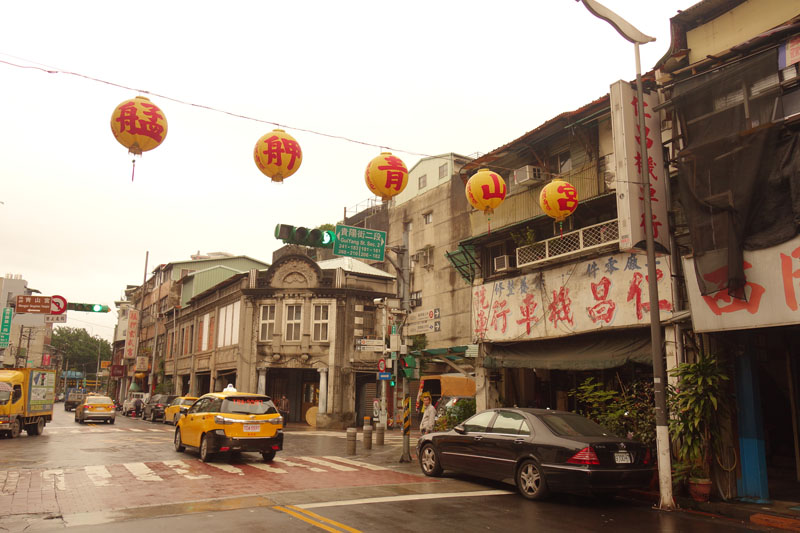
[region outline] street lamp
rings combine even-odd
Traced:
[[[652,221],[651,194],[645,194],[644,209],[646,252],[648,266],[651,332],[651,350],[654,379],[654,391],[656,426],[656,438],[659,476],[660,499],[659,508],[665,510],[675,509],[672,491],[670,452],[666,398],[666,374],[663,356],[657,277]],[[643,90],[640,61],[639,45],[655,41],[654,37],[645,35],[621,17],[595,0],[576,0],[581,2],[595,16],[610,23],[625,39],[633,43],[635,48],[637,104],[638,108],[640,149],[645,191],[650,191],[650,176],[647,170],[648,162]]]

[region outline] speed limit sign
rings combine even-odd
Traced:
[[[385,372],[386,366],[386,362],[383,358],[378,361],[378,371],[381,372]]]

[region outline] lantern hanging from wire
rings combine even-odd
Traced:
[[[545,213],[559,223],[560,232],[563,236],[563,220],[574,212],[578,205],[578,194],[576,188],[571,184],[559,178],[556,178],[542,188],[539,199],[540,206]]]
[[[491,231],[490,221],[494,210],[502,203],[506,196],[507,190],[506,183],[500,175],[488,169],[481,169],[472,176],[467,182],[465,192],[469,203],[478,210],[483,211],[487,218],[488,232]]]
[[[257,142],[254,149],[254,161],[261,172],[276,182],[281,182],[295,173],[299,168],[302,162],[302,151],[298,142],[290,135],[280,128],[264,135]]]
[[[365,172],[365,182],[372,193],[386,201],[405,190],[408,180],[408,171],[406,166],[402,160],[388,152],[384,152],[371,160],[367,166]]]
[[[117,141],[128,149],[130,154],[141,156],[142,153],[158,147],[164,140],[167,134],[167,121],[161,109],[144,96],[138,96],[132,99],[124,101],[115,108],[110,121],[112,132]],[[133,161],[132,182],[135,174],[135,158]]]

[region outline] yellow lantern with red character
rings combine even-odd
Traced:
[[[261,172],[276,182],[280,182],[292,175],[298,170],[302,162],[302,151],[298,142],[290,135],[281,129],[276,129],[261,137],[256,144],[254,150],[254,161]]]
[[[563,234],[563,220],[574,212],[578,205],[578,194],[576,188],[571,184],[563,180],[556,178],[541,189],[539,202],[542,209],[547,215],[553,218],[559,223]]]
[[[384,152],[372,159],[366,168],[365,175],[365,182],[372,193],[386,201],[392,197],[402,192],[406,187],[408,179],[408,171],[406,166],[402,160],[388,152]]]
[[[489,217],[494,211],[503,201],[506,197],[507,189],[504,179],[498,174],[488,169],[481,169],[472,176],[467,182],[465,192],[468,200],[471,205]],[[490,230],[490,217],[487,221]]]
[[[117,141],[128,149],[131,154],[140,155],[159,146],[164,140],[168,130],[166,117],[161,109],[144,96],[138,96],[133,99],[127,100],[118,105],[112,114],[110,123],[113,134]],[[133,160],[132,182],[135,172],[135,160]]]
[[[124,101],[114,109],[111,120],[111,128],[116,140],[129,149],[129,152],[135,155],[140,155],[159,146],[165,138],[167,133],[167,121],[162,110],[143,96],[138,96],[133,99]]]

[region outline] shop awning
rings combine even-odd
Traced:
[[[648,364],[652,363],[650,336],[650,329],[639,328],[572,336],[566,338],[524,342],[511,345],[494,345],[482,364],[486,368],[536,368],[560,370],[594,370],[619,367],[629,362]]]

